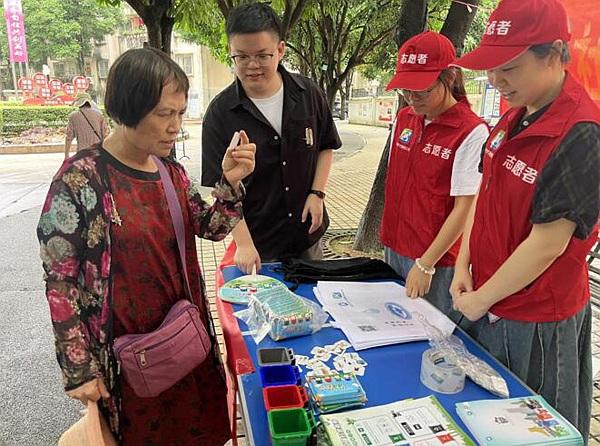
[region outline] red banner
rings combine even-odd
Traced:
[[[598,0],[562,0],[567,12],[571,26],[572,39],[569,45],[573,60],[569,67],[571,72],[585,87],[590,95],[600,107],[600,9],[598,5]]]

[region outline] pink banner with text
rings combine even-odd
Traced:
[[[9,48],[9,59],[11,63],[16,62],[28,62],[28,58],[25,31],[24,18],[22,9],[21,0],[4,0],[4,14],[6,22]]]

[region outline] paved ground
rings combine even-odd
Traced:
[[[55,363],[51,329],[41,281],[41,268],[38,261],[37,244],[34,233],[39,211],[49,180],[62,161],[61,154],[42,155],[0,155],[0,258],[5,259],[0,265],[0,414],[0,446],[44,446],[55,444],[58,437],[78,416],[78,405],[65,397],[62,391],[58,369]],[[356,228],[368,197],[376,168],[387,133],[385,129],[339,123],[340,133],[347,147],[337,153],[327,190],[328,194],[327,202],[331,220],[331,231]],[[228,241],[217,243],[197,239],[198,252],[208,290],[214,303],[214,272]],[[186,154],[191,158],[182,160],[190,172],[200,172],[199,144],[200,126],[189,125],[191,139],[186,142]],[[591,444],[600,446],[600,419],[600,389],[595,397]],[[593,339],[595,356],[600,356],[600,327],[596,316]],[[183,147],[179,147],[178,156],[183,156]]]
[[[40,209],[52,176],[62,162],[63,155],[59,154],[0,155],[0,258],[4,259],[0,265],[0,415],[0,446],[46,446],[55,444],[60,434],[78,418],[80,405],[65,396],[62,389],[60,375],[54,355],[53,338],[44,292],[35,231]],[[356,129],[341,122],[340,131],[345,147],[336,157],[336,164],[342,160],[360,152],[365,143],[361,128]],[[200,170],[200,125],[189,125],[190,139],[186,143],[186,154],[191,158],[182,160],[189,172],[198,174]],[[218,244],[211,244],[202,247],[201,253],[208,263],[217,256]],[[215,273],[209,268],[204,272],[208,278]],[[183,155],[183,147],[179,147],[178,157]]]
[[[34,234],[39,212],[38,208],[0,219],[0,258],[4,259],[0,265],[0,415],[0,445],[55,445],[59,434],[78,419],[79,404],[65,397],[62,389],[60,375],[54,355],[53,336],[42,283],[42,269],[38,260],[38,245]]]

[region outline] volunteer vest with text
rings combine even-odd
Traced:
[[[476,289],[485,283],[527,237],[532,229],[531,210],[537,179],[548,160],[574,125],[581,122],[600,122],[600,112],[580,85],[568,74],[562,92],[545,113],[529,127],[508,140],[509,131],[518,123],[524,109],[511,109],[503,117],[491,133],[485,148],[483,176],[470,241],[470,251],[474,284]],[[586,256],[597,238],[598,230],[597,225],[585,241],[572,237],[564,253],[539,277],[524,289],[504,299],[489,310],[498,316],[513,320],[533,322],[546,322],[562,320],[572,316],[582,309],[590,297]]]
[[[452,169],[456,151],[463,141],[482,120],[472,112],[467,100],[462,100],[425,126],[424,117],[414,113],[410,107],[406,107],[399,111],[393,131],[385,188],[385,201],[380,234],[382,243],[399,254],[413,259],[421,256],[431,244],[454,206],[454,197],[450,196]],[[437,266],[453,266],[459,249],[459,241],[438,261]]]

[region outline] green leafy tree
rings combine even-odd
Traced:
[[[231,63],[229,56],[225,31],[225,21],[231,9],[242,4],[252,3],[256,0],[207,0],[202,2],[186,3],[181,9],[180,20],[177,25],[178,29],[184,39],[206,46],[217,60],[227,64]],[[282,33],[284,40],[288,39],[290,33],[303,15],[306,7],[316,0],[272,0],[269,5],[282,17]]]
[[[288,45],[288,61],[301,72],[315,80],[323,89],[332,105],[338,91],[342,92],[342,100],[346,97],[354,69],[365,61],[373,50],[392,38],[396,17],[388,12],[398,7],[400,0],[273,0],[270,5],[281,15],[283,27],[282,33]],[[229,63],[226,37],[224,32],[225,19],[232,7],[249,2],[242,0],[210,0],[203,3],[198,2],[182,16],[180,26],[183,37],[208,47],[218,60]]]
[[[331,106],[338,92],[342,91],[345,100],[347,89],[346,82],[350,80],[354,69],[364,63],[371,53],[391,39],[395,28],[395,16],[388,11],[398,8],[400,0],[380,0],[376,1],[354,0],[315,0],[306,10],[302,17],[292,31],[288,45],[293,53],[293,60],[300,71],[317,81],[325,92]]]
[[[250,1],[234,0],[123,0],[132,7],[144,22],[147,30],[149,45],[170,54],[172,33],[175,26],[190,40],[205,45],[221,60],[225,59],[224,19],[232,8],[242,3],[250,3]],[[284,12],[284,29],[293,25],[301,13],[304,4],[311,0],[274,0],[272,3],[274,8]],[[116,6],[120,4],[122,0],[98,0],[105,4]]]
[[[149,46],[160,49],[169,55],[171,51],[171,42],[173,29],[176,22],[181,19],[186,10],[190,11],[190,5],[202,2],[196,2],[192,0],[125,0],[143,21],[147,31]],[[98,0],[100,3],[117,7],[121,5],[121,0]]]
[[[499,0],[461,0],[460,3],[448,0],[431,1],[425,0],[403,0],[398,13],[393,58],[385,59],[384,55],[378,56],[383,62],[387,61],[388,65],[381,64],[376,67],[386,67],[385,72],[374,70],[369,74],[391,76],[397,55],[397,50],[406,40],[427,28],[440,32],[451,40],[460,54],[463,48],[468,51],[474,47],[478,42],[491,11],[497,4]],[[358,227],[354,247],[355,249],[368,252],[380,252],[382,248],[379,238],[379,230],[384,204],[384,191],[391,137],[389,137],[381,157],[367,204]]]
[[[46,63],[48,58],[57,59],[76,58],[80,74],[84,72],[84,57],[91,56],[93,41],[102,39],[104,35],[110,33],[122,21],[119,9],[99,6],[95,0],[45,0],[41,2],[37,0],[23,0],[22,4],[25,20],[25,28],[30,66],[38,70]],[[1,27],[0,38],[2,42],[1,50],[3,59],[8,60],[6,29],[5,25]]]
[[[472,3],[472,19],[463,20],[459,15],[467,13],[471,14],[465,5],[448,0],[430,1],[427,15],[427,29],[442,33],[450,38],[457,48],[457,52],[461,54],[470,51],[477,46],[484,29],[491,10],[496,7],[498,0],[465,1],[463,3]],[[379,79],[382,85],[386,84],[393,75],[396,64],[398,44],[394,40],[390,40],[378,48],[367,57],[365,64],[360,67],[360,72],[369,80]],[[471,23],[468,27],[464,27],[467,22]],[[450,14],[453,7],[455,12]],[[463,38],[462,32],[467,33]],[[407,7],[414,7],[414,5],[407,5]],[[418,3],[426,3],[419,0]]]
[[[102,6],[95,0],[62,0],[68,23],[72,24],[73,30],[70,37],[75,41],[78,48],[77,56],[78,68],[83,74],[84,58],[91,56],[94,41],[102,41],[105,35],[113,33],[125,20],[120,8]]]

